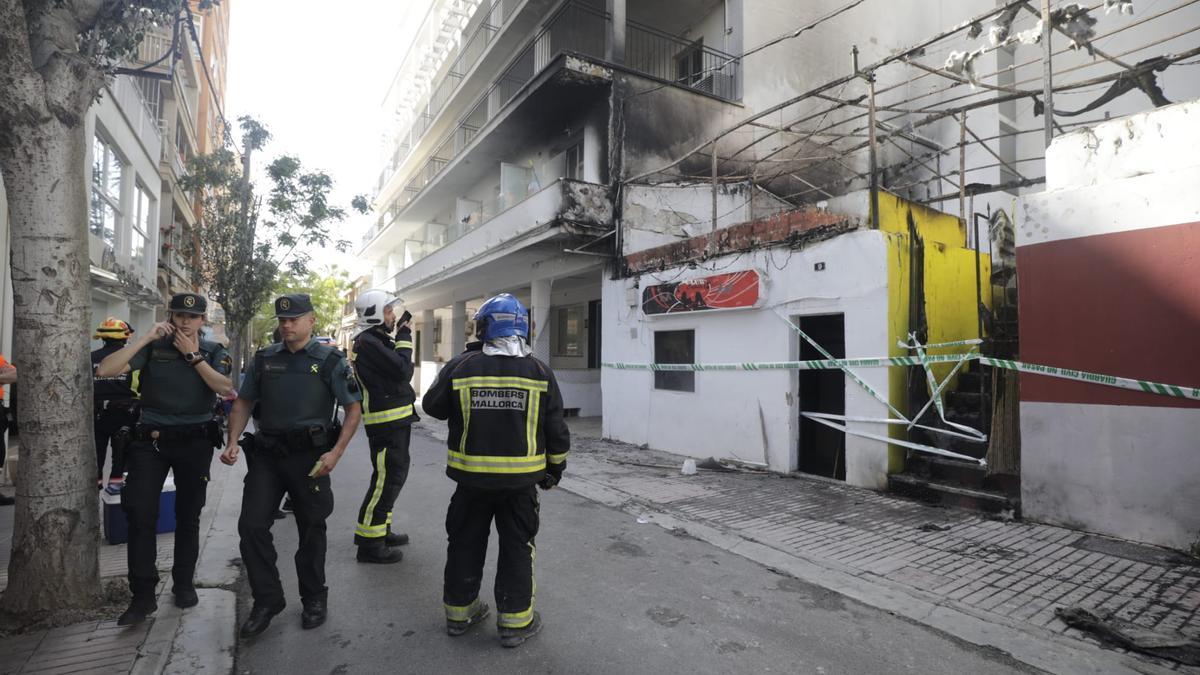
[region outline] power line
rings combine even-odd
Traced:
[[[202,44],[198,36],[191,10],[185,6],[184,10],[187,14],[189,32],[196,46],[197,52],[205,78],[209,86],[210,97],[221,120],[225,144],[232,145],[236,153],[240,156],[243,152],[233,136],[232,128],[224,113],[220,100],[217,95],[217,90],[209,69],[207,61],[203,52]]]

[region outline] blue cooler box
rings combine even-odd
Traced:
[[[128,528],[126,516],[121,506],[121,495],[112,495],[105,491],[101,495],[104,517],[103,529],[105,540],[112,545],[126,543],[128,539]],[[176,492],[172,476],[168,475],[160,496],[159,511],[156,529],[157,533],[174,532],[176,527],[175,514]]]

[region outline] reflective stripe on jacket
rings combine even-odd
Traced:
[[[355,371],[363,391],[363,424],[368,425],[396,424],[400,426],[406,426],[417,420],[414,410],[415,394],[410,384],[413,372],[411,332],[407,329],[402,329],[396,341],[381,328],[377,327],[364,331],[355,338],[353,348],[353,360]]]
[[[563,418],[563,402],[555,377],[549,367],[532,357],[491,356],[481,353],[481,343],[472,343],[465,352],[446,364],[422,400],[422,407],[430,416],[447,420],[449,429],[447,475],[462,484],[489,489],[507,489],[524,487],[537,483],[548,473],[560,477],[564,469],[570,444],[569,431]]]

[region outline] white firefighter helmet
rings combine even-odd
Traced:
[[[359,293],[355,301],[355,307],[357,318],[357,332],[360,333],[373,327],[384,324],[384,311],[386,307],[398,303],[400,299],[384,290],[376,289],[369,289]]]

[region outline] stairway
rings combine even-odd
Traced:
[[[904,473],[889,475],[889,490],[929,502],[999,514],[1004,513],[1019,517],[1019,477],[999,474],[988,475],[986,467],[974,462],[910,450]],[[990,434],[992,403],[992,369],[975,361],[968,364],[960,374],[954,389],[943,393],[947,420]],[[1016,288],[1006,288],[1002,301],[984,320],[989,335],[982,347],[982,354],[997,358],[1016,359],[1018,347]],[[909,434],[909,440],[979,459],[986,457],[988,444],[914,428]],[[937,428],[949,428],[931,406],[918,423]]]

